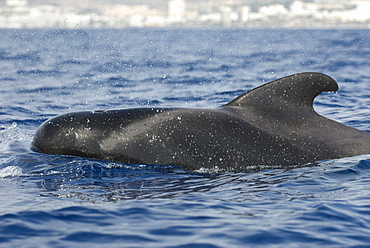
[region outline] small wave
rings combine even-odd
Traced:
[[[31,137],[29,135],[25,134],[23,130],[20,128],[19,128],[17,123],[15,122],[13,122],[10,126],[0,125],[0,143],[5,142],[17,140],[27,140]]]
[[[65,60],[59,63],[62,65],[78,65],[89,64],[86,62],[81,60],[73,59],[69,59]]]
[[[14,177],[21,176],[22,174],[22,169],[20,167],[16,166],[9,166],[2,169],[0,169],[0,178],[10,177]]]
[[[0,61],[32,61],[36,62],[37,61],[41,61],[41,58],[37,52],[24,53],[14,54],[10,54],[2,52],[1,54],[0,52]]]
[[[44,76],[57,77],[64,73],[63,72],[56,70],[47,70],[35,69],[33,70],[21,70],[17,71],[17,74],[25,76],[32,75],[40,75]]]

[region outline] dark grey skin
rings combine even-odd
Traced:
[[[323,91],[338,91],[338,85],[331,77],[318,73],[300,73],[271,82],[249,91],[223,106],[213,109],[157,108],[146,108],[100,111],[79,112],[60,115],[43,123],[37,131],[32,144],[33,149],[43,153],[78,156],[134,164],[163,164],[180,166],[186,169],[195,170],[202,168],[217,168],[227,170],[242,169],[260,165],[269,166],[277,165],[282,166],[299,165],[326,159],[333,159],[370,153],[370,134],[341,124],[318,115],[313,108],[313,99]]]

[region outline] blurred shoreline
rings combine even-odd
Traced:
[[[43,1],[30,3],[26,0],[7,0],[0,5],[0,28],[18,28],[33,29],[37,28],[58,29],[88,29],[92,28],[117,29],[134,27],[175,28],[205,29],[214,28],[249,28],[314,29],[370,29],[370,1],[362,0],[345,1],[339,0],[335,1],[325,0],[311,0],[314,2],[292,1],[284,4],[270,3],[266,6],[261,3],[257,6],[249,5],[242,1],[228,1],[220,5],[215,1],[200,2],[196,5],[184,0],[171,0],[155,8],[145,4],[133,5],[117,4],[73,5],[62,5],[57,2],[51,4]]]

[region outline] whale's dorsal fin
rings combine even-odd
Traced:
[[[223,106],[228,107],[245,107],[267,111],[267,109],[277,109],[283,111],[286,109],[296,108],[313,110],[313,101],[316,96],[325,91],[338,91],[338,85],[335,80],[328,76],[320,73],[307,72],[292,75],[273,81],[251,90],[241,95],[232,101]]]

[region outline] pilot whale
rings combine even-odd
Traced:
[[[251,166],[282,166],[299,165],[326,159],[333,159],[370,153],[370,133],[349,127],[319,115],[313,109],[314,97],[325,91],[338,91],[338,85],[334,79],[321,73],[300,73],[273,81],[246,92],[227,104],[213,109],[161,108],[141,108],[101,111],[91,111],[62,114],[44,122],[37,130],[32,143],[32,149],[42,153],[77,156],[133,164],[162,164],[179,166],[193,171],[201,168],[216,168],[230,170],[247,168]]]

